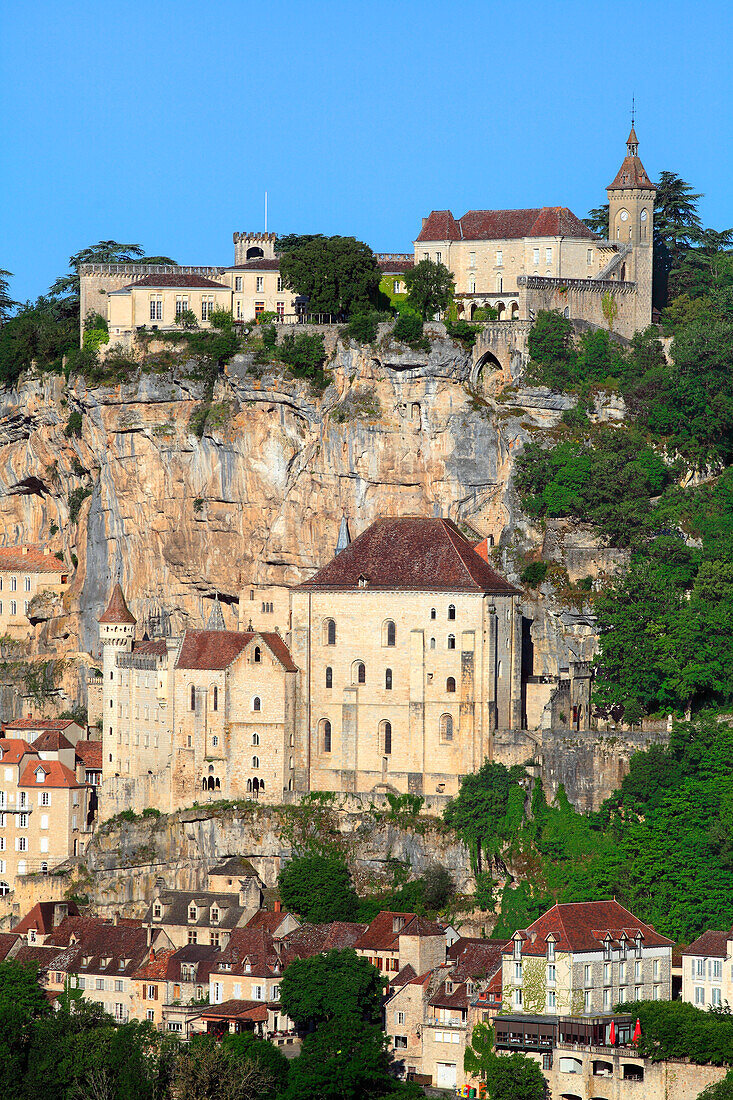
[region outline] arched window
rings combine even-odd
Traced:
[[[456,682],[454,677],[448,677],[446,683],[446,692],[450,693],[454,693],[456,690]]]
[[[436,639],[434,638],[430,638],[429,648],[434,651],[436,647]]]
[[[497,678],[502,678],[502,662],[500,659],[497,664]]]
[[[265,787],[265,783],[264,780],[260,780],[260,790],[263,791],[264,791]]]
[[[260,764],[259,757],[253,755],[252,760],[252,768],[255,769],[259,769]]]
[[[327,719],[323,719],[321,722],[321,741],[324,752],[331,752],[332,740],[332,731],[331,722]]]
[[[248,793],[251,793],[252,789],[252,783],[251,779],[247,779],[247,786],[246,788]]]
[[[261,700],[259,696],[254,696],[252,704],[252,708],[254,712],[261,712]]]
[[[260,735],[256,732],[252,734],[252,746],[260,746]]]
[[[453,739],[454,728],[453,717],[449,714],[443,714],[440,719],[440,737],[442,742],[451,742]]]
[[[396,627],[394,621],[388,620],[383,624],[382,639],[382,643],[384,646],[393,647],[396,643]]]
[[[392,690],[393,682],[393,676],[391,667],[385,670],[385,690]]]
[[[48,864],[46,861],[42,861],[41,866],[41,873],[45,875],[46,874],[48,874]]]
[[[387,720],[380,723],[380,736],[381,750],[384,755],[390,755],[392,750],[392,731],[391,722]]]
[[[437,617],[437,612],[435,608],[431,608],[430,615],[430,619],[434,621]]]
[[[213,777],[209,775],[207,782],[207,786],[208,790],[214,790],[215,786],[215,782]]]
[[[325,685],[327,689],[331,689],[333,680],[333,672],[331,666],[327,666],[325,672]]]
[[[207,788],[207,781],[205,777],[202,781],[202,789],[205,791]]]
[[[212,746],[216,748],[217,747],[219,746],[219,738],[217,735],[213,735],[212,740]]]
[[[454,604],[450,604],[448,608],[448,620],[455,620],[456,616],[456,609]]]
[[[215,787],[216,789],[220,789],[221,784],[220,783],[220,779],[217,777],[215,780]]]
[[[336,645],[336,625],[334,619],[327,619],[324,623],[323,638],[324,644],[331,645]]]
[[[353,664],[352,669],[352,683],[362,684],[366,684],[366,673],[365,664],[360,661]]]
[[[450,650],[455,650],[456,644],[455,635],[451,634],[448,635],[447,648]]]
[[[196,707],[195,686],[191,684],[190,691],[190,707],[191,711],[195,711]]]
[[[261,649],[259,646],[255,646],[254,651],[253,657],[254,663],[261,663]]]
[[[214,684],[213,691],[213,703],[212,701],[213,710],[216,711],[218,710],[218,687]]]

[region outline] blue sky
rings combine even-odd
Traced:
[[[263,229],[263,192],[268,189],[271,230],[354,234],[379,251],[407,251],[429,210],[567,205],[580,216],[599,203],[624,154],[632,93],[636,98],[640,156],[653,179],[661,169],[675,170],[704,193],[702,220],[719,229],[733,225],[730,183],[733,155],[730,4],[661,2],[598,4],[568,0],[540,3],[349,0],[238,0],[110,3],[0,0],[0,179],[0,266],[15,273],[10,293],[21,300],[41,294],[67,266],[68,255],[102,238],[136,242],[183,263],[231,263],[233,231]]]

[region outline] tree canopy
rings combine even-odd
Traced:
[[[318,854],[307,854],[295,858],[283,868],[278,879],[280,893],[284,906],[312,923],[323,923],[334,920],[355,920],[358,912],[358,900],[347,865],[340,858]]]
[[[374,966],[351,949],[334,950],[309,958],[292,961],[284,973],[281,984],[280,999],[283,1009],[299,1030],[309,1030],[327,1021],[355,1017],[369,1023],[378,1023],[381,1018],[383,987],[382,979]]]
[[[331,237],[315,236],[309,239],[298,238],[296,246],[284,251],[280,258],[280,271],[284,284],[297,294],[307,296],[309,312],[338,316],[367,311],[369,307],[376,304],[381,273],[375,257],[368,245],[351,237]]]
[[[424,259],[405,272],[404,279],[407,289],[407,304],[424,320],[429,320],[446,311],[452,302],[455,288],[454,277],[445,265]]]

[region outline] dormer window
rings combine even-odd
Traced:
[[[219,922],[220,916],[219,910],[216,908],[211,908],[211,922],[215,924]]]
[[[44,783],[46,775],[44,769],[39,767],[35,772],[36,782],[40,784]]]
[[[547,960],[551,962],[555,960],[555,944],[554,940],[548,940],[547,945]]]
[[[517,937],[513,942],[513,953],[514,959],[521,959],[522,953],[522,941],[520,937]]]
[[[188,911],[188,921],[195,921],[197,918],[197,907],[194,905],[190,905]]]
[[[623,959],[627,958],[628,952],[628,942],[627,938],[625,934],[622,935],[620,952]]]
[[[129,959],[120,958],[118,966],[119,971],[124,971],[129,962]]]
[[[245,973],[251,973],[251,963],[248,958],[245,962],[245,966],[244,967]]]
[[[642,954],[642,938],[641,933],[637,933],[635,944],[636,950],[636,955],[640,958]]]
[[[161,904],[156,902],[153,906],[153,919],[161,919],[162,915],[162,908]]]
[[[396,916],[398,917],[393,917],[392,928],[393,933],[397,933],[401,931],[405,923],[405,918],[400,916]]]
[[[28,935],[28,940],[29,944],[36,943],[37,941],[37,931],[34,929],[30,929]]]
[[[92,957],[90,956],[85,956],[82,960],[82,964],[84,967],[88,967],[91,963]]]
[[[453,984],[451,981],[447,980],[445,984],[445,990],[446,994],[453,994]]]
[[[365,574],[359,574],[358,583],[358,588],[366,588],[369,583],[368,579]]]
[[[603,955],[604,961],[611,961],[612,959],[613,946],[610,937],[608,937],[604,940],[603,949]]]

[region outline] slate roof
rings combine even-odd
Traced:
[[[69,568],[52,553],[44,553],[42,548],[35,546],[27,546],[25,554],[22,547],[0,547],[0,571],[13,571],[31,573],[61,573],[68,574]]]
[[[432,591],[436,590],[484,592],[499,595],[512,595],[519,592],[472,549],[471,543],[451,520],[419,517],[390,517],[377,520],[313,576],[298,587],[304,590],[349,590],[361,588],[365,577],[369,589]]]
[[[31,929],[35,929],[40,935],[47,936],[57,927],[54,923],[54,915],[57,902],[39,902],[34,905],[12,929],[13,933],[24,933]],[[67,916],[78,916],[79,912],[75,903],[70,901],[65,903]]]
[[[153,902],[149,907],[144,918],[145,923],[152,923],[153,927],[167,924],[194,927],[214,927],[228,929],[236,927],[246,910],[239,904],[238,895],[230,893],[226,894],[206,891],[171,891],[165,890],[156,896],[164,908],[162,918],[153,918]],[[196,921],[189,921],[188,916],[189,905],[195,901],[199,915]],[[219,911],[219,920],[212,926],[210,911],[215,906]]]
[[[284,964],[292,961],[296,958],[309,958],[331,949],[342,950],[354,946],[366,929],[366,925],[350,922],[336,922],[324,924],[304,924],[287,935],[280,943],[280,953]]]
[[[24,768],[18,785],[22,787],[55,788],[80,788],[88,785],[78,782],[76,776],[72,770],[57,760],[42,760],[36,759],[28,761]],[[36,782],[36,772],[40,767],[45,771],[45,779],[42,785]]]
[[[644,947],[672,945],[673,941],[659,934],[649,925],[640,921],[616,900],[609,901],[557,904],[521,932],[523,937],[522,954],[544,956],[547,950],[547,937],[553,933],[557,951],[570,952],[600,951],[608,933],[618,945],[624,932],[629,941],[634,942],[638,930],[642,933]],[[511,954],[514,944],[510,941],[504,946],[503,954]],[[532,943],[531,933],[537,933]]]
[[[87,769],[102,770],[102,742],[93,740],[79,740],[75,746],[76,757]]]
[[[230,631],[215,631],[186,629],[177,661],[176,667],[184,669],[225,669],[239,656],[253,638],[257,637],[264,641],[275,657],[287,671],[295,672],[298,668],[293,662],[284,640],[276,632]]]
[[[733,940],[733,930],[727,931],[708,930],[681,952],[683,956],[695,955],[700,956],[715,956],[726,958],[728,953],[728,942]]]
[[[457,220],[449,210],[431,212],[416,239],[416,243],[423,242],[493,240],[554,237],[561,236],[575,238],[595,239],[595,234],[566,207],[544,207],[512,210],[471,210]]]
[[[474,977],[491,978],[502,966],[502,958],[505,940],[497,940],[460,937],[448,950],[448,960],[454,965],[451,974],[453,980],[466,981]]]
[[[129,610],[120,584],[117,582],[114,587],[107,607],[105,611],[98,620],[99,623],[106,624],[127,624],[134,625],[137,621]]]
[[[382,911],[377,915],[354,945],[357,950],[398,950],[400,936],[445,936],[444,929],[436,923],[413,913]],[[399,930],[395,931],[394,926],[395,918],[403,922]]]
[[[144,655],[165,656],[167,652],[167,645],[165,639],[145,639],[140,641],[134,641],[132,649],[135,654]]]
[[[35,752],[46,751],[56,751],[73,748],[71,743],[58,729],[47,729],[33,741],[33,749]]]
[[[204,289],[211,288],[229,290],[229,287],[203,276],[191,274],[164,273],[166,274],[150,274],[128,285],[125,290],[138,287],[161,288],[200,288]]]
[[[25,740],[18,738],[6,738],[4,737],[0,739],[0,749],[2,753],[2,762],[5,764],[13,764],[18,763],[24,754],[35,752]]]

